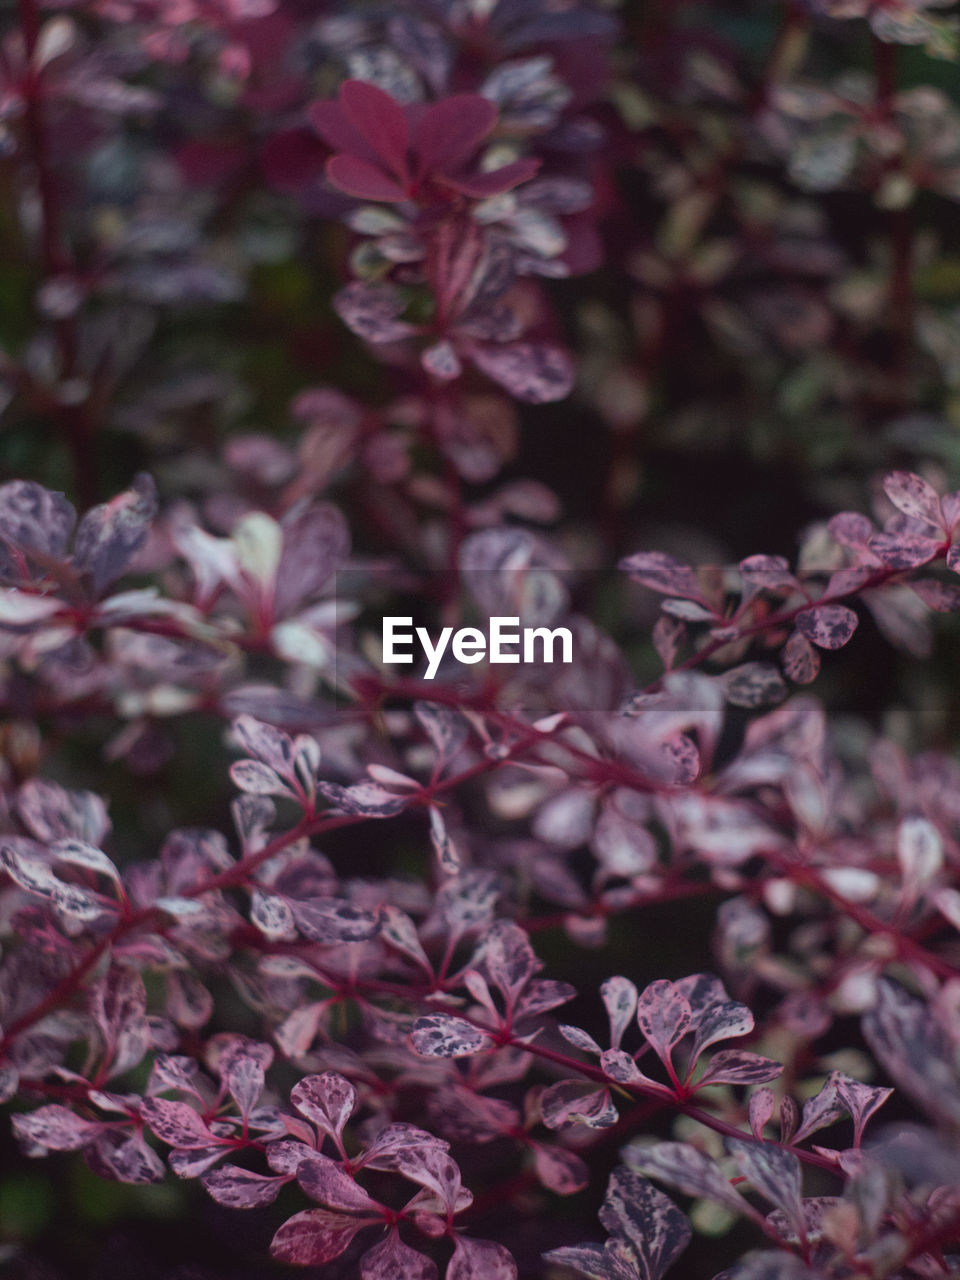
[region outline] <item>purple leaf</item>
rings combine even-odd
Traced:
[[[140,1114],[153,1133],[162,1141],[170,1146],[187,1150],[213,1147],[217,1140],[198,1113],[186,1103],[170,1101],[158,1098],[145,1098],[140,1105]]]
[[[446,875],[455,875],[459,872],[461,864],[458,852],[447,830],[443,814],[438,807],[431,805],[428,810],[431,843],[440,868]]]
[[[621,1238],[642,1280],[659,1280],[688,1245],[691,1237],[690,1225],[686,1217],[674,1203],[643,1178],[624,1166],[619,1166],[611,1175],[599,1217],[601,1223],[611,1235]]]
[[[818,1093],[804,1102],[800,1124],[792,1136],[793,1144],[798,1143],[819,1130],[837,1121],[843,1116],[845,1109],[836,1088],[836,1073],[830,1073]]]
[[[696,1032],[692,1053],[694,1059],[709,1046],[721,1040],[736,1038],[750,1033],[754,1028],[754,1018],[748,1007],[734,1001],[724,1000],[706,1008],[696,1020]]]
[[[459,93],[444,98],[432,104],[423,112],[414,130],[413,145],[418,157],[422,173],[456,170],[469,159],[492,130],[497,120],[497,109],[489,99],[473,93]]]
[[[24,1115],[14,1115],[11,1121],[14,1132],[19,1141],[52,1150],[67,1151],[78,1150],[93,1140],[101,1130],[101,1124],[78,1116],[68,1108],[59,1104],[48,1104]]]
[[[927,1004],[910,996],[901,987],[884,978],[878,983],[876,1003],[863,1017],[863,1030],[870,1048],[897,1085],[921,1104],[932,1117],[951,1127],[960,1127],[960,1092],[957,1087],[955,1049]]]
[[[764,1087],[752,1091],[749,1102],[749,1116],[751,1131],[757,1140],[762,1141],[763,1128],[771,1120],[776,1104],[776,1098],[772,1089]]]
[[[589,1171],[583,1160],[573,1152],[562,1148],[535,1143],[532,1147],[537,1176],[542,1184],[559,1195],[571,1195],[586,1187],[589,1182]]]
[[[339,291],[333,301],[334,310],[353,332],[365,340],[374,344],[398,341],[412,335],[416,331],[413,325],[396,319],[404,311],[405,304],[402,293],[392,285],[384,283],[379,284],[356,282]]]
[[[778,703],[786,697],[787,688],[777,668],[772,663],[750,662],[729,670],[721,677],[726,700],[735,706],[751,709],[756,709]]]
[[[288,1177],[263,1175],[232,1165],[206,1173],[201,1180],[205,1188],[214,1200],[228,1208],[241,1209],[254,1209],[273,1203],[282,1187],[288,1181]]]
[[[274,770],[265,764],[251,760],[243,760],[232,763],[229,771],[231,780],[238,789],[248,794],[259,796],[278,796],[288,798],[295,798],[295,793],[289,785],[282,780]]]
[[[888,499],[906,516],[923,521],[935,527],[941,527],[942,521],[939,496],[928,482],[916,474],[903,471],[896,471],[887,475],[882,483]]]
[[[412,1046],[417,1053],[425,1057],[448,1058],[467,1057],[491,1048],[493,1043],[490,1036],[463,1019],[450,1014],[435,1014],[419,1018],[414,1024],[410,1037]]]
[[[11,545],[26,553],[36,552],[56,560],[63,559],[76,518],[74,508],[61,493],[53,492],[31,481],[16,480],[0,486],[0,575],[10,577],[14,570],[14,561],[5,544]]]
[[[118,1075],[139,1063],[150,1046],[150,1033],[146,1018],[146,993],[142,977],[134,970],[114,964],[94,988],[91,1000],[91,1012],[111,1058],[111,1075]]]
[[[281,1226],[272,1239],[270,1253],[275,1260],[297,1266],[317,1266],[333,1260],[344,1252],[358,1231],[367,1225],[363,1220],[319,1209],[310,1209],[294,1215]]]
[[[365,200],[381,202],[401,202],[407,198],[405,189],[381,170],[378,166],[358,157],[341,154],[329,158],[325,167],[326,176],[334,187],[348,195]]]
[[[290,939],[295,935],[296,925],[294,914],[289,902],[278,895],[268,893],[256,887],[251,893],[250,916],[251,922],[270,940]]]
[[[456,1163],[440,1145],[431,1142],[417,1145],[398,1145],[390,1149],[379,1148],[375,1159],[368,1161],[368,1167],[383,1170],[392,1170],[436,1194],[448,1212],[452,1213],[463,1206],[461,1202],[462,1190],[460,1172]]]
[[[297,1179],[304,1191],[313,1199],[332,1209],[354,1212],[378,1212],[376,1203],[335,1161],[317,1153],[299,1162],[296,1171]]]
[[[20,787],[17,797],[17,808],[20,816],[32,835],[41,841],[52,842],[60,838],[75,837],[97,847],[111,828],[104,802],[99,795],[85,791],[69,791],[48,780],[33,777]]]
[[[833,516],[828,523],[828,529],[832,537],[839,543],[854,550],[859,550],[866,547],[874,533],[874,526],[868,518],[858,513],[844,512]]]
[[[936,612],[945,613],[960,611],[960,586],[933,579],[923,579],[909,584],[911,588],[927,607]]]
[[[603,1051],[600,1045],[585,1031],[575,1026],[567,1025],[560,1025],[558,1029],[566,1040],[575,1047],[586,1053],[600,1057]]]
[[[619,1239],[614,1238],[601,1245],[594,1243],[563,1247],[552,1250],[543,1255],[546,1261],[578,1272],[592,1280],[637,1280],[637,1270],[626,1246]]]
[[[670,1063],[672,1051],[691,1027],[692,1013],[688,1000],[674,984],[666,980],[656,980],[648,985],[640,995],[638,1000],[637,1019],[640,1029],[650,1045],[664,1064]]]
[[[519,1021],[553,1009],[568,1002],[576,997],[578,991],[571,984],[555,980],[542,980],[534,979],[529,982],[521,994],[514,1008],[515,1021]]]
[[[552,1129],[565,1128],[582,1123],[590,1128],[605,1128],[617,1122],[618,1115],[607,1090],[598,1088],[586,1081],[567,1080],[548,1087],[541,1096],[540,1105],[543,1122],[546,1127]]]
[[[743,1050],[722,1050],[711,1057],[705,1073],[697,1083],[697,1088],[709,1085],[723,1083],[748,1085],[762,1083],[778,1077],[783,1071],[782,1065],[770,1059]]]
[[[849,641],[857,627],[858,621],[857,615],[850,609],[841,605],[823,605],[804,611],[797,615],[796,622],[797,628],[806,639],[821,648],[832,650],[841,648]]]
[[[683,597],[697,601],[702,600],[702,594],[696,574],[692,568],[661,552],[641,552],[620,561],[619,566],[633,580],[652,589],[668,595]]]
[[[281,558],[274,588],[274,612],[281,617],[320,592],[346,560],[350,550],[350,537],[347,524],[340,510],[329,503],[317,503],[305,509],[289,513],[281,522],[283,537]]]
[[[406,112],[392,96],[373,84],[357,79],[349,79],[340,86],[337,104],[349,123],[384,164],[394,172],[403,173],[406,168],[406,154],[411,141],[410,130]]]
[[[821,660],[818,652],[799,630],[793,630],[782,651],[783,668],[787,676],[798,684],[807,684],[812,682],[819,673]]]
[[[619,1048],[624,1033],[631,1023],[636,1013],[638,998],[637,987],[628,979],[621,976],[614,976],[604,981],[600,988],[601,994],[609,1019],[611,1048]]]
[[[94,1174],[102,1178],[132,1185],[147,1185],[162,1182],[166,1172],[162,1161],[156,1152],[146,1144],[141,1134],[134,1134],[116,1129],[105,1129],[92,1144],[84,1148],[84,1161]]]
[[[338,1073],[328,1071],[321,1074],[305,1077],[294,1086],[290,1095],[294,1107],[339,1145],[344,1127],[357,1106],[357,1093],[352,1084]]]
[[[346,787],[330,782],[322,782],[319,788],[323,795],[335,805],[338,811],[354,816],[379,817],[389,817],[401,812],[409,803],[411,798],[409,794],[399,796],[372,782],[364,782]]]
[[[740,1214],[746,1212],[748,1208],[714,1161],[689,1144],[672,1142],[663,1142],[647,1146],[635,1142],[628,1145],[622,1155],[632,1170],[664,1182],[687,1195],[710,1199]]]
[[[889,1088],[871,1087],[841,1073],[834,1073],[837,1095],[849,1112],[854,1122],[854,1145],[859,1148],[867,1120],[891,1097],[894,1091]]]
[[[451,763],[454,758],[466,742],[468,735],[467,725],[462,716],[454,709],[438,704],[420,701],[414,704],[414,714],[429,738],[437,753],[441,766]]]
[[[518,399],[535,404],[551,402],[565,398],[573,388],[574,368],[570,354],[561,348],[523,343],[517,343],[506,346],[475,346],[471,353],[473,361],[482,372],[502,386]]]
[[[881,559],[888,568],[899,570],[915,568],[926,564],[936,557],[940,548],[939,540],[904,532],[883,532],[875,535],[870,542],[870,550]]]
[[[769,1143],[760,1143],[744,1140],[728,1139],[727,1144],[743,1174],[754,1188],[784,1213],[796,1230],[800,1232],[803,1226],[801,1168],[799,1159],[794,1153]]]
[[[217,1066],[220,1076],[234,1100],[242,1117],[246,1120],[257,1104],[264,1088],[266,1071],[273,1061],[273,1050],[269,1045],[253,1041],[241,1036],[236,1036],[220,1050]]]
[[[764,590],[797,590],[799,585],[796,578],[790,570],[788,561],[784,557],[769,555],[754,555],[741,560],[739,567],[744,587],[744,594],[750,596]]]
[[[341,900],[329,898],[307,898],[300,900],[291,900],[291,907],[298,928],[303,935],[313,941],[329,946],[346,943],[367,941],[379,933],[381,925],[380,915],[360,908]]]
[[[403,1243],[394,1229],[386,1239],[366,1252],[360,1260],[360,1272],[362,1280],[437,1280],[437,1266],[430,1258]]]
[[[519,926],[510,921],[500,920],[495,923],[486,936],[482,950],[482,965],[489,982],[503,994],[508,1006],[512,1008],[519,992],[542,966],[534,954],[525,931]]]
[[[131,487],[110,501],[92,509],[84,516],[78,528],[74,544],[74,560],[77,568],[91,575],[97,596],[109,585],[123,574],[144,544],[157,510],[156,488],[150,476],[142,473],[135,478]]]
[[[447,1267],[446,1280],[517,1280],[517,1268],[513,1258],[506,1248],[496,1242],[457,1236],[454,1253]]]

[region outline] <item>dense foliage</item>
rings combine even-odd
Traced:
[[[18,1277],[298,1275],[388,1280],[659,1280],[665,1273],[729,1280],[912,1280],[960,1273],[960,731],[951,648],[960,586],[960,119],[957,17],[943,0],[594,4],[572,0],[408,0],[400,5],[294,0],[24,0],[5,12],[0,72],[0,690],[0,1100],[19,1153],[0,1176],[1,1257]],[[394,668],[378,660],[385,612],[448,627],[513,615],[575,635],[577,662]],[[155,1231],[151,1196],[178,1225],[181,1250],[121,1264],[103,1240]]]

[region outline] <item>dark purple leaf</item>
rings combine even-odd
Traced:
[[[830,650],[841,648],[849,641],[857,627],[858,619],[853,610],[841,605],[823,605],[804,611],[797,615],[796,623],[798,631],[808,640],[819,647]]]
[[[282,520],[283,544],[274,590],[274,613],[280,617],[314,596],[332,579],[335,572],[345,562],[350,550],[350,538],[347,524],[339,509],[330,504],[322,503],[292,512]]]
[[[94,590],[98,595],[125,572],[144,544],[157,510],[156,488],[150,476],[142,473],[135,478],[131,487],[110,501],[92,509],[84,516],[78,528],[74,544],[74,560],[77,567],[92,576]]]
[[[599,1217],[602,1224],[610,1234],[624,1241],[641,1280],[659,1280],[688,1245],[691,1237],[690,1225],[686,1217],[674,1203],[643,1178],[624,1166],[619,1166],[611,1175]]]
[[[76,518],[74,508],[61,493],[50,491],[31,481],[16,480],[0,486],[0,577],[20,576],[14,573],[15,562],[7,546],[12,546],[26,553],[33,552],[58,560],[64,558]]]

